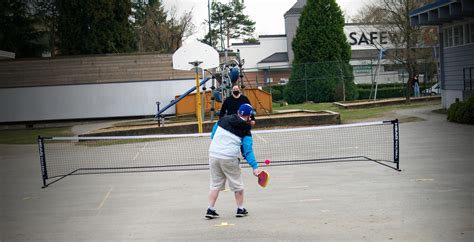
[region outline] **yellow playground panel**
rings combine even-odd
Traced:
[[[272,113],[272,95],[265,91],[259,89],[253,88],[245,88],[245,94],[258,114]],[[195,114],[196,107],[195,104],[195,92],[187,96],[180,101],[176,105],[176,115],[186,115]],[[209,113],[211,109],[211,94],[210,90],[205,92],[201,92],[201,95],[204,95],[204,109],[206,113]],[[221,108],[222,103],[215,101],[214,104],[216,111]],[[175,96],[176,99],[180,96]]]

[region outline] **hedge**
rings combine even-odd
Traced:
[[[284,86],[282,85],[278,85],[280,86],[271,86],[271,90],[272,98],[273,101],[279,101],[283,100],[283,92]],[[268,86],[266,86],[262,88],[265,91],[270,92],[270,87]]]
[[[474,95],[467,100],[462,102],[456,102],[452,104],[451,105],[448,110],[448,114],[447,119],[452,122],[462,123],[467,124],[474,124]]]
[[[377,88],[377,98],[388,98],[401,97],[405,97],[406,89],[406,83],[390,83],[388,84],[379,84]],[[371,84],[358,84],[356,86],[358,95],[354,95],[359,99],[369,99],[371,88]],[[284,91],[285,86],[282,85],[278,86],[271,86],[272,99],[275,101],[280,101],[284,99],[284,94],[283,89]],[[428,83],[424,86],[420,86],[420,92],[432,86],[434,83]],[[264,86],[263,90],[270,92],[270,86]]]

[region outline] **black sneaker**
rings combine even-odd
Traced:
[[[238,208],[236,213],[236,217],[243,217],[248,215],[248,211],[244,208],[242,209]]]
[[[219,214],[214,210],[212,210],[208,208],[205,217],[209,219],[218,218],[219,216]]]

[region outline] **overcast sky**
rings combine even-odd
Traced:
[[[256,35],[283,34],[285,33],[283,14],[290,9],[296,2],[296,0],[243,0],[246,7],[245,12],[252,20],[256,21]],[[192,10],[194,15],[193,22],[196,26],[196,34],[189,39],[202,38],[207,32],[208,27],[202,23],[208,18],[208,12],[207,8],[208,0],[162,0],[167,10],[171,9],[172,7],[176,8],[178,15],[182,12]],[[367,0],[336,0],[346,15],[354,16]],[[223,3],[230,0],[219,0]]]

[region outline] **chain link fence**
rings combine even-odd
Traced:
[[[406,85],[410,79],[408,73],[400,65],[386,64],[377,65],[373,64],[353,65],[338,61],[332,61],[330,62],[324,62],[306,63],[291,65],[280,65],[276,64],[259,67],[245,69],[245,85],[256,86],[260,87],[272,94],[274,101],[278,101],[285,100],[291,103],[299,103],[311,101],[316,102],[348,101],[358,99],[369,99],[371,86],[376,82],[378,86],[379,98],[398,97],[402,97],[406,95]],[[434,85],[438,80],[437,75],[433,71],[427,70],[426,65],[421,64],[419,69],[426,71],[420,74],[420,90],[422,91]]]

